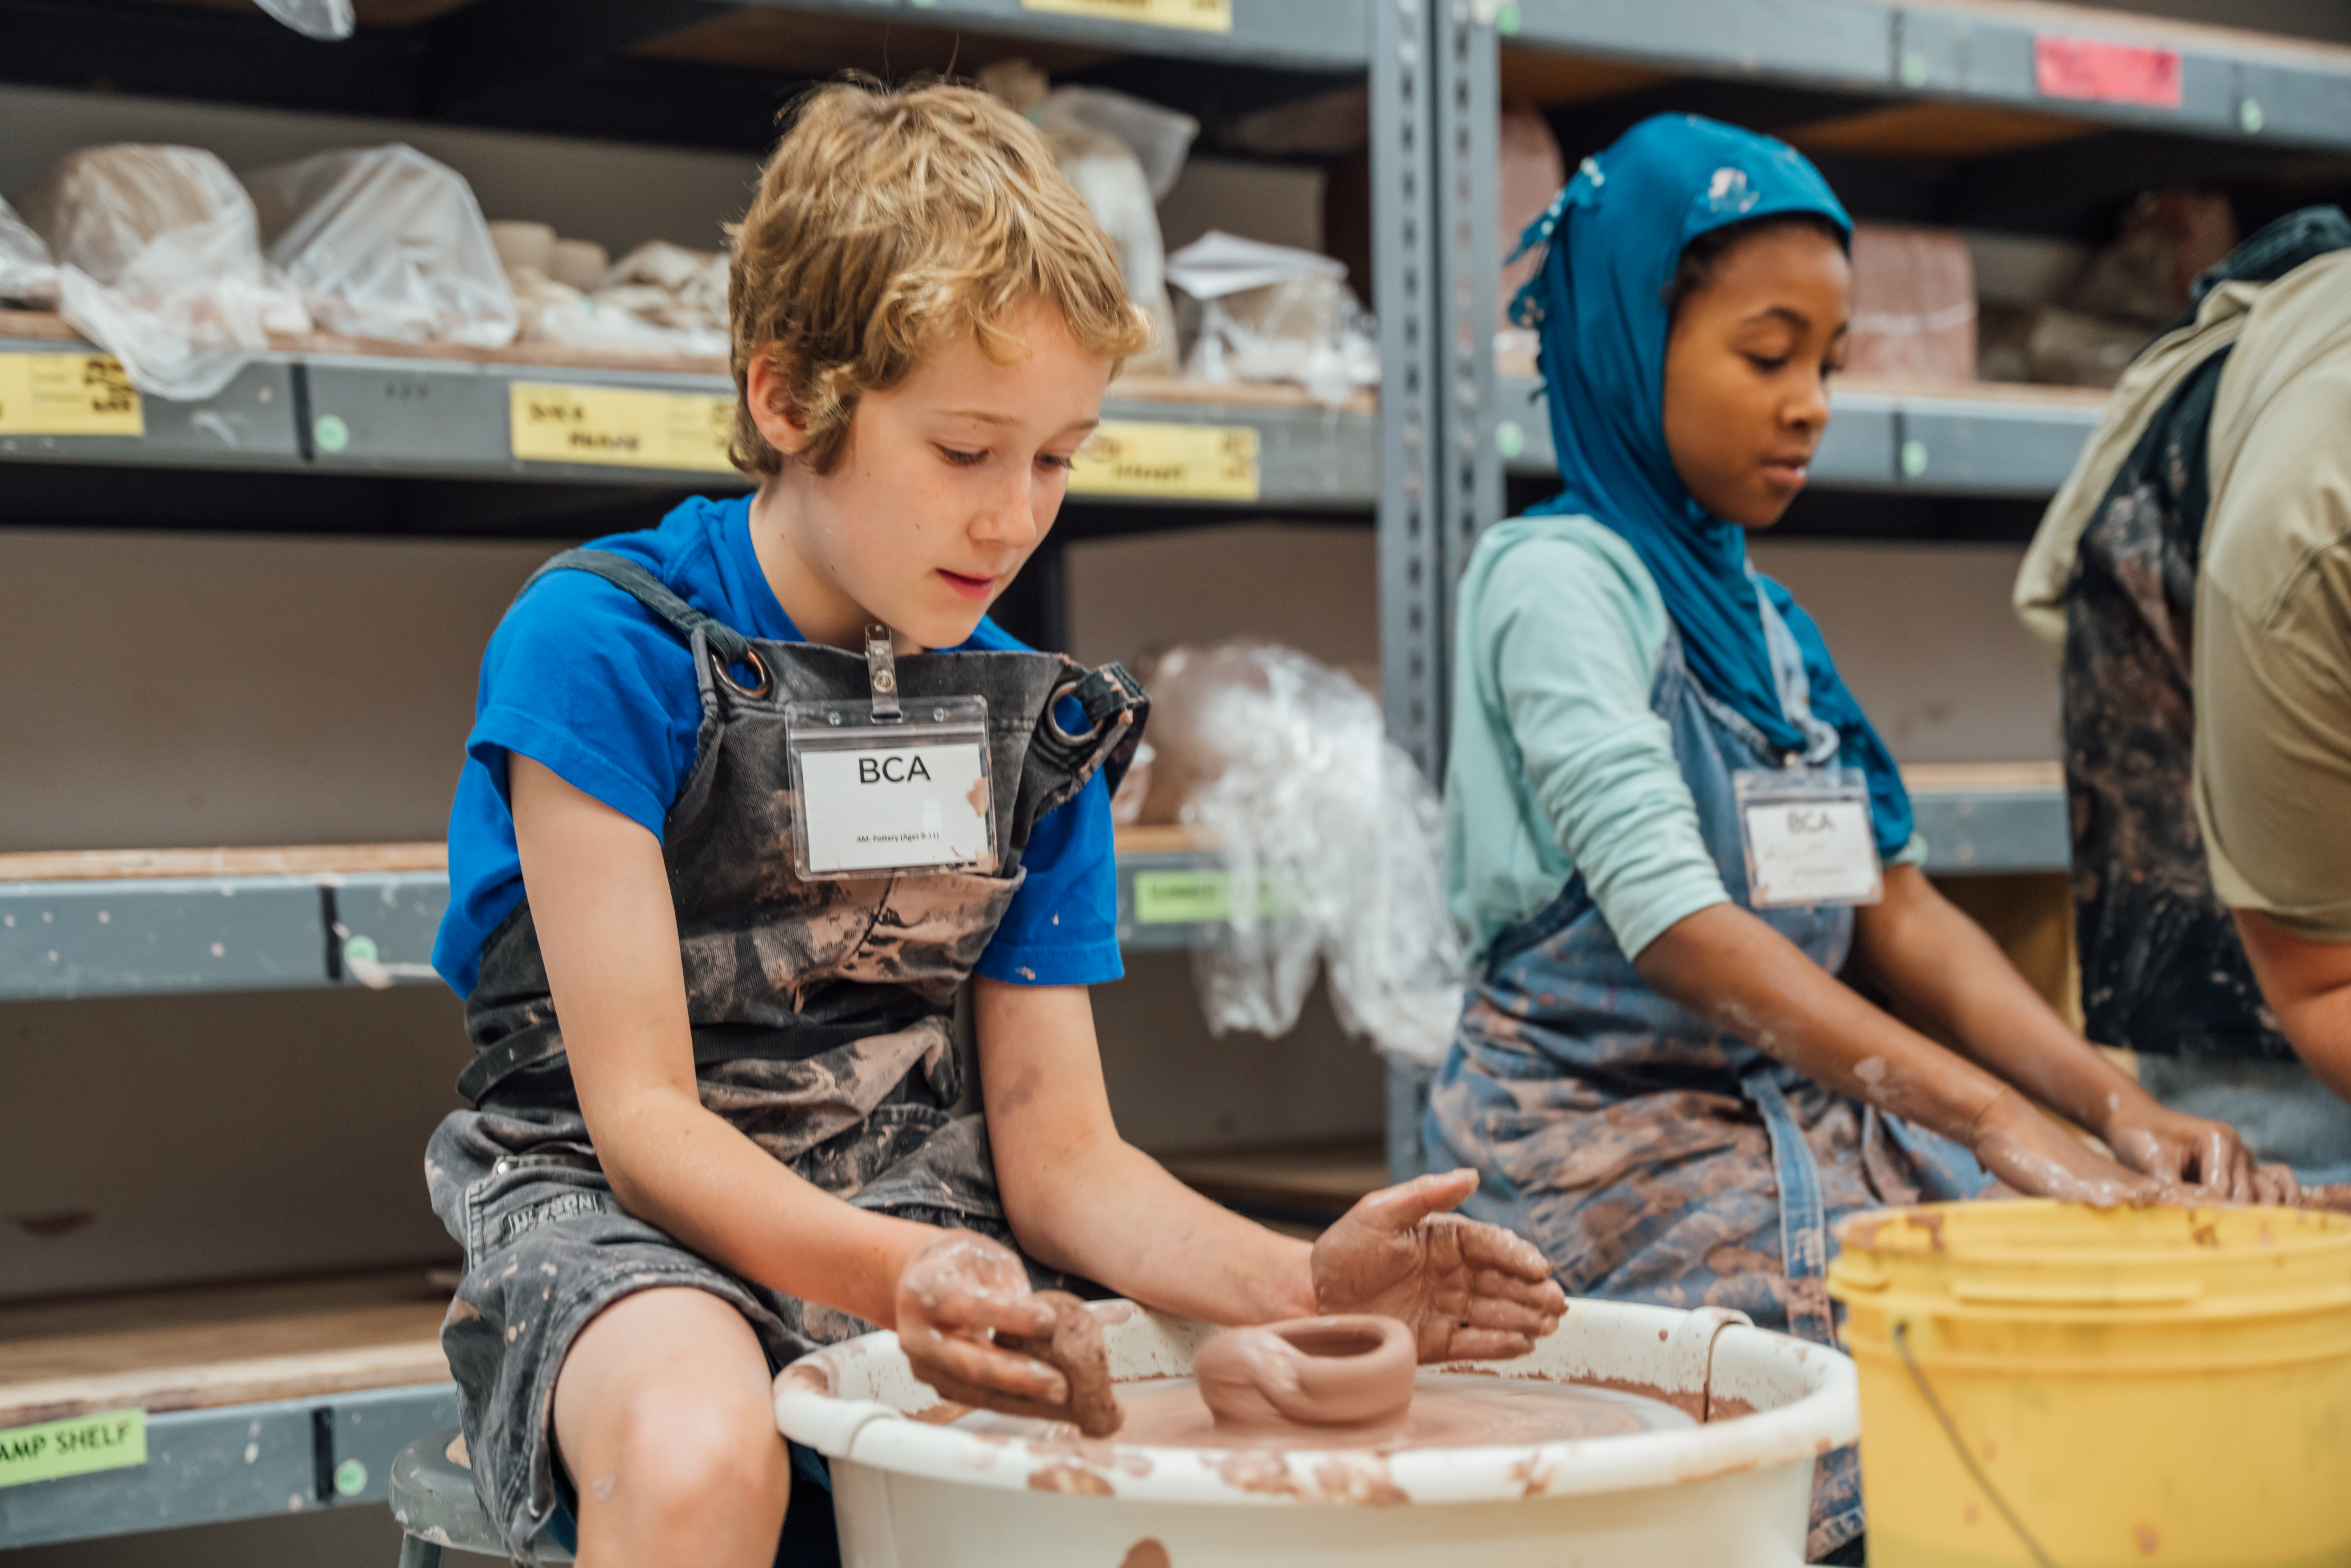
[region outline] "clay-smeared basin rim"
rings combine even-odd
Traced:
[[[776,1418],[785,1435],[833,1458],[894,1472],[976,1486],[1187,1503],[1361,1505],[1488,1501],[1643,1490],[1813,1459],[1858,1437],[1858,1405],[1854,1364],[1836,1351],[1745,1326],[1743,1315],[1711,1308],[1691,1312],[1619,1302],[1573,1301],[1559,1330],[1519,1361],[1450,1364],[1429,1369],[1607,1384],[1741,1414],[1687,1429],[1511,1447],[1436,1449],[1154,1448],[1109,1441],[1024,1439],[972,1433],[910,1418],[935,1398],[911,1375],[893,1333],[880,1333],[818,1352],[789,1366],[776,1380]],[[1191,1353],[1217,1330],[1118,1302],[1096,1302],[1119,1383],[1188,1374]]]

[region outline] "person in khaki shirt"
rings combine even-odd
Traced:
[[[2219,387],[2208,443],[2213,496],[2197,589],[2193,672],[2199,717],[2193,759],[2194,800],[2216,894],[2229,908],[2276,1024],[2307,1067],[2337,1093],[2351,1099],[2351,252],[2337,252],[2304,265],[2271,287],[2255,309]]]
[[[2143,1082],[2170,1105],[2236,1124],[2257,1157],[2293,1163],[2308,1181],[2351,1178],[2351,220],[2332,206],[2294,213],[2258,233],[2198,284],[2197,308],[2136,360],[2073,476],[2053,502],[2021,572],[2015,599],[2023,622],[2061,657],[2077,937],[2089,1037],[2137,1052]]]

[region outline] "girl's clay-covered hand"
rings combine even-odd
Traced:
[[[1419,1361],[1507,1358],[1527,1354],[1565,1314],[1565,1298],[1539,1249],[1506,1229],[1448,1213],[1477,1188],[1476,1172],[1466,1169],[1420,1178],[1366,1196],[1324,1233],[1311,1249],[1311,1271],[1318,1312],[1328,1315],[1367,1313],[1396,1318],[1413,1331]]]
[[[1014,1251],[987,1236],[948,1229],[914,1256],[901,1271],[896,1292],[896,1332],[914,1374],[949,1400],[1013,1415],[1060,1420],[1070,1416],[1070,1388],[1063,1374],[1045,1363],[995,1345],[989,1335],[1050,1336],[1058,1318],[1053,1305],[1032,1293],[1025,1268]]]
[[[2217,1199],[2238,1203],[2299,1204],[2302,1190],[2291,1169],[2283,1166],[2258,1166],[2231,1126],[2170,1110],[2143,1092],[2134,1097],[2117,1096],[2114,1112],[2099,1133],[2121,1162],[2131,1168],[2163,1179],[2205,1188]]]
[[[1968,1142],[1978,1160],[1995,1176],[2020,1194],[2110,1207],[2116,1205],[2192,1204],[2196,1197],[2175,1178],[2135,1172],[2095,1152],[2011,1090],[2003,1089],[1978,1115]]]

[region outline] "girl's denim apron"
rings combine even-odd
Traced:
[[[1456,1043],[1433,1090],[1423,1132],[1435,1169],[1448,1162],[1478,1169],[1482,1184],[1463,1212],[1509,1227],[1540,1245],[1569,1295],[1740,1310],[1760,1326],[1833,1343],[1833,1317],[1823,1281],[1834,1221],[1864,1208],[1974,1196],[1991,1178],[1960,1146],[1824,1088],[1646,987],[1577,873],[1550,904],[1499,935],[1468,998]],[[1732,901],[1747,905],[1749,883],[1734,793],[1734,772],[1834,763],[1837,735],[1811,716],[1801,657],[1777,612],[1762,603],[1783,708],[1813,737],[1805,755],[1784,754],[1691,677],[1677,634],[1670,634],[1652,688],[1651,707],[1669,724],[1677,764],[1696,803],[1700,831]],[[1824,1556],[1861,1531],[1858,1479],[1850,1448],[1823,1458],[1816,1490],[1811,1556]],[[1827,971],[1837,971],[1850,950],[1855,914],[1847,905],[1753,910]]]

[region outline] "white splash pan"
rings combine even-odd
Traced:
[[[845,1568],[1401,1568],[1407,1564],[1475,1564],[1477,1568],[1636,1568],[1703,1563],[1712,1568],[1794,1568],[1802,1563],[1815,1457],[1856,1439],[1859,1425],[1854,1364],[1836,1351],[1752,1328],[1740,1313],[1574,1300],[1559,1329],[1514,1362],[1451,1364],[1433,1369],[1611,1385],[1667,1399],[1704,1422],[1693,1428],[1577,1442],[1456,1449],[1190,1449],[988,1437],[909,1418],[940,1402],[911,1372],[893,1333],[876,1333],[801,1358],[775,1380],[779,1429],[830,1458]],[[1115,1301],[1097,1303],[1115,1382],[1186,1375],[1215,1328]]]

